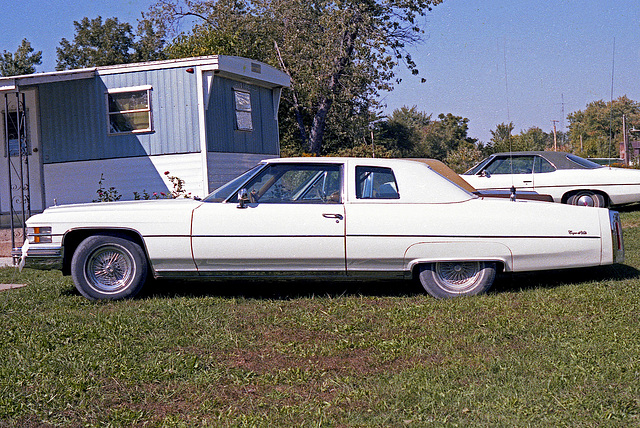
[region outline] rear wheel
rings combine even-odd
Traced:
[[[606,207],[606,202],[605,197],[601,194],[586,190],[578,192],[567,199],[567,204],[572,205],[582,206],[597,207]]]
[[[440,262],[424,265],[420,267],[419,279],[426,292],[436,298],[443,299],[460,296],[467,296],[480,294],[489,290],[495,280],[496,267],[495,263],[491,262],[469,261],[462,261],[460,262]]]
[[[139,245],[123,237],[103,235],[96,235],[85,239],[78,247],[72,258],[71,267],[71,273],[75,286],[82,295],[92,300],[106,299],[113,300],[128,298],[135,296],[141,289],[147,277],[148,267],[144,252]]]

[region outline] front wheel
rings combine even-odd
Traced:
[[[112,300],[130,298],[136,295],[142,287],[147,277],[148,267],[144,252],[139,245],[127,239],[121,237],[104,235],[96,235],[85,239],[78,247],[72,258],[71,265],[71,273],[75,286],[82,295],[91,300],[107,299]]]
[[[496,270],[496,264],[492,262],[468,261],[463,261],[459,262],[438,262],[421,266],[420,268],[419,279],[425,291],[434,297],[439,299],[443,299],[461,296],[468,296],[475,295],[487,292],[494,282]]]

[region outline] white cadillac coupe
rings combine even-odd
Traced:
[[[640,170],[604,166],[569,153],[546,151],[530,152],[510,152],[493,154],[462,175],[467,182],[478,190],[497,190],[506,191],[513,186],[519,191],[533,191],[551,196],[555,202],[584,206],[605,207],[640,202]]]
[[[492,285],[496,272],[515,272],[605,265],[623,262],[624,252],[619,214],[607,209],[592,209],[541,202],[477,197],[440,175],[424,163],[402,160],[351,158],[288,158],[267,160],[210,194],[202,201],[188,199],[100,203],[52,207],[28,220],[28,241],[14,253],[26,267],[59,269],[71,276],[80,293],[90,299],[120,299],[135,296],[148,278],[297,278],[324,279],[417,278],[428,293],[440,299],[486,292]]]

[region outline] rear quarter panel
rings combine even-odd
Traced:
[[[446,204],[413,204],[391,203],[348,204],[346,221],[347,270],[410,270],[416,263],[443,260],[493,260],[503,262],[506,271],[525,271],[600,265],[603,261],[603,243],[601,222],[607,214],[608,210],[527,201],[513,202],[506,200],[490,200],[474,199],[463,202]]]

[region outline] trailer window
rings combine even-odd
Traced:
[[[123,88],[108,90],[106,94],[107,101],[108,123],[108,135],[114,135],[147,132],[152,132],[151,97],[151,86],[143,86],[145,87]]]
[[[250,92],[237,89],[234,89],[235,112],[236,118],[236,126],[239,131],[253,131],[252,120],[252,115],[251,96]]]

